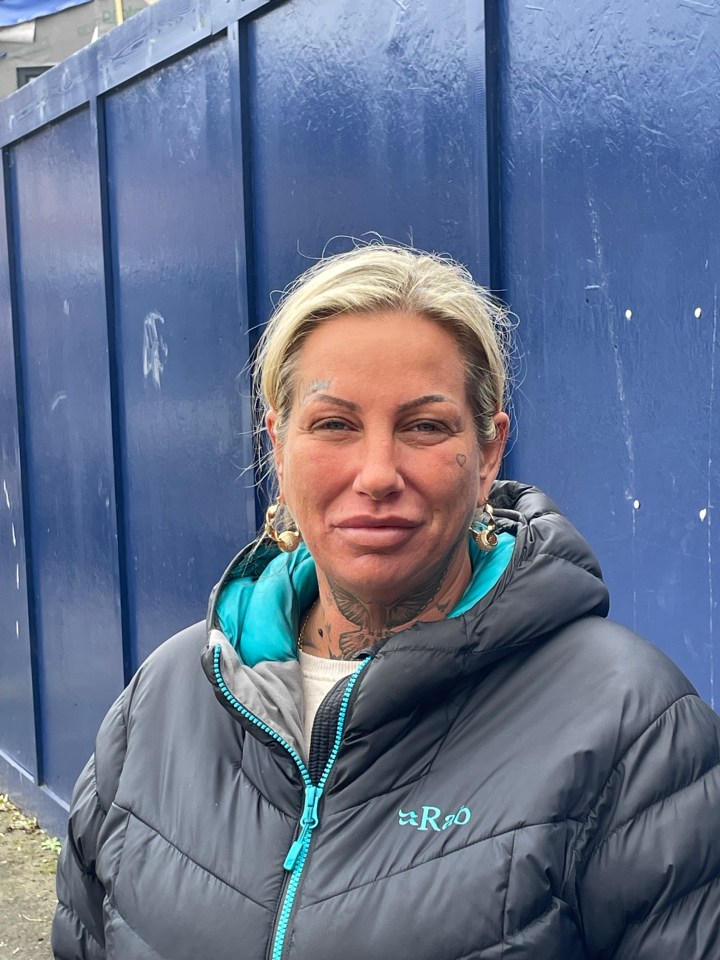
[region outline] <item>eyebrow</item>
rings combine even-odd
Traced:
[[[430,404],[439,403],[456,403],[450,398],[440,394],[429,394],[414,399],[402,404],[398,409],[399,414]],[[309,398],[308,402],[322,402],[331,403],[354,412],[358,412],[360,408],[358,404],[326,393],[315,393]]]
[[[307,403],[323,402],[333,404],[355,412],[356,412],[360,409],[358,404],[326,393],[313,393],[307,398]]]
[[[423,406],[436,403],[455,403],[450,398],[439,394],[429,394],[417,398],[401,405],[399,409],[401,413]]]

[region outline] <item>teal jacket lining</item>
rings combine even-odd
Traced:
[[[302,543],[294,553],[275,556],[256,579],[251,576],[230,579],[223,587],[216,604],[216,614],[221,630],[233,645],[243,663],[251,667],[263,661],[286,661],[297,659],[297,636],[301,615],[318,597],[318,585],[314,560]],[[515,545],[515,538],[510,533],[500,533],[496,549],[483,553],[469,536],[469,546],[472,568],[471,580],[459,602],[447,616],[460,617],[478,603],[496,584],[509,564]]]

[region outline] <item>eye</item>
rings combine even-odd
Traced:
[[[317,422],[313,425],[313,429],[323,431],[343,431],[351,429],[351,426],[345,421],[335,418],[329,418]]]
[[[407,442],[423,445],[429,445],[441,442],[447,438],[452,431],[447,423],[437,420],[423,419],[410,422],[402,428]]]
[[[420,420],[409,424],[406,429],[412,432],[432,435],[446,433],[447,431],[447,426],[439,421],[427,420]]]

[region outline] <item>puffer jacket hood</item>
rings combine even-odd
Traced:
[[[585,615],[607,616],[610,599],[596,558],[580,534],[544,493],[532,486],[510,481],[496,482],[491,495],[498,532],[511,535],[515,542],[510,561],[492,589],[464,614],[437,622],[417,624],[383,640],[368,652],[382,669],[385,682],[382,693],[370,708],[379,725],[407,708],[409,702],[440,694],[462,676],[465,680],[501,657],[541,640],[552,632]],[[273,547],[254,553],[247,548],[234,559],[211,594],[207,620],[208,643],[202,663],[223,707],[229,703],[218,684],[213,655],[219,645],[222,652],[223,672],[233,693],[242,703],[251,698],[257,712],[264,713],[251,688],[275,673],[276,680],[267,691],[275,711],[277,702],[292,704],[300,697],[301,677],[288,663],[265,663],[254,674],[234,659],[231,645],[220,629],[217,606],[224,587],[231,580],[247,576],[256,581],[274,558],[292,562]],[[293,650],[303,604],[294,602],[288,618]],[[274,714],[274,722],[292,743],[297,741],[298,716],[293,716],[291,733]],[[410,675],[407,670],[407,656],[412,656],[415,667]],[[251,734],[263,736],[256,724],[248,723]],[[284,697],[278,692],[283,683],[291,689]]]
[[[503,647],[531,641],[546,630],[553,630],[580,616],[591,614],[606,616],[609,608],[609,599],[597,559],[586,542],[550,499],[538,488],[512,481],[499,481],[494,484],[491,495],[498,532],[511,533],[516,542],[512,560],[494,589],[464,616],[465,633],[475,655],[486,655]],[[228,581],[235,577],[247,575],[248,565],[255,580],[271,560],[281,555],[277,547],[266,547],[250,562],[251,548],[246,548],[236,556],[211,594],[207,619],[208,636],[218,628],[217,600]],[[422,632],[424,624],[420,623],[403,634]],[[563,577],[557,577],[558,566],[563,566]],[[493,607],[493,616],[482,616]]]
[[[496,483],[491,497],[500,530],[512,540],[512,556],[485,594],[456,616],[403,630],[360,654],[356,671],[330,691],[317,713],[310,745],[302,736],[302,674],[293,648],[299,613],[308,598],[290,590],[282,607],[267,609],[267,633],[285,633],[287,642],[270,659],[243,657],[243,640],[223,631],[219,607],[226,586],[244,577],[256,591],[273,553],[244,551],[232,562],[213,594],[207,622],[184,630],[154,651],[107,716],[73,797],[67,843],[60,858],[53,948],[59,960],[594,960],[719,960],[720,921],[720,721],[666,657],[638,636],[606,619],[609,598],[593,553],[552,502],[532,486]],[[306,568],[300,594],[313,588]],[[253,621],[262,636],[263,610]],[[280,564],[292,583],[292,566]]]

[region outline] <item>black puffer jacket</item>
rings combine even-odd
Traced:
[[[209,632],[197,625],[172,638],[149,658],[101,726],[95,754],[76,785],[68,837],[58,871],[59,906],[52,937],[55,957],[136,960],[562,960],[589,958],[687,960],[720,959],[720,721],[672,664],[646,641],[603,619],[608,599],[595,560],[584,542],[540,492],[516,484],[498,484],[492,496],[503,528],[517,537],[513,558],[498,584],[467,615],[414,627],[390,638],[329,694],[317,717],[308,762],[300,742],[297,661],[243,666],[210,613]]]

